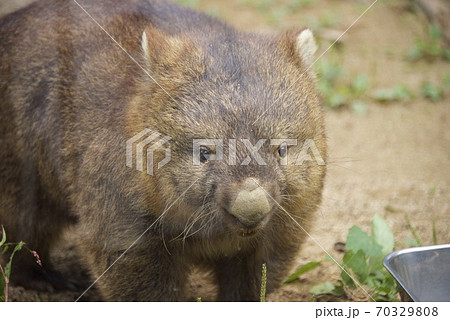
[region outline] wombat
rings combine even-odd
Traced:
[[[314,213],[320,203],[326,167],[314,159],[312,150],[326,160],[326,142],[323,117],[312,67],[316,45],[310,29],[292,30],[274,36],[242,32],[206,15],[164,0],[95,1],[43,0],[0,19],[0,223],[5,227],[9,241],[24,241],[40,254],[45,269],[40,269],[31,258],[18,255],[13,262],[12,281],[26,286],[54,280],[48,252],[68,226],[79,235],[76,245],[104,300],[139,301],[177,301],[185,299],[185,279],[194,266],[211,271],[218,286],[218,301],[254,301],[259,299],[262,264],[267,264],[267,294],[276,289],[292,269]],[[304,148],[307,139],[315,148]]]

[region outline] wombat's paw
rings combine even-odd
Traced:
[[[64,277],[61,273],[54,270],[45,269],[47,270],[34,270],[30,272],[23,272],[17,275],[11,281],[13,285],[21,286],[25,288],[40,291],[47,291],[52,293],[56,291],[65,291],[63,290],[75,291],[82,288],[83,284],[81,282],[74,279],[68,279]]]

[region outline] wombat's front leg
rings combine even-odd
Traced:
[[[259,301],[260,297],[262,280],[262,266],[265,262],[267,271],[266,278],[266,294],[270,293],[281,286],[282,281],[288,276],[296,256],[298,249],[294,246],[287,244],[278,244],[272,243],[270,250],[267,246],[262,255],[258,249],[254,252],[233,257],[234,258],[223,259],[216,264],[216,275],[219,286],[219,290],[218,301]]]
[[[93,280],[99,279],[97,283],[101,293],[106,300],[111,301],[178,301],[183,300],[184,294],[184,283],[187,272],[184,268],[183,264],[173,261],[173,256],[169,255],[166,249],[159,245],[159,241],[151,242],[147,240],[145,244],[139,243],[120,257],[122,252],[106,252],[104,250],[95,251],[91,249],[82,250],[83,255],[86,259],[93,274]]]
[[[261,275],[263,261],[255,256],[255,254],[249,254],[248,256],[242,255],[224,259],[218,261],[215,267],[215,272],[219,287],[218,301],[259,301],[260,297]]]

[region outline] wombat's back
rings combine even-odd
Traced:
[[[62,0],[45,0],[36,2],[1,19],[0,24],[0,90],[1,139],[13,144],[22,154],[26,149],[46,157],[56,157],[62,167],[72,160],[79,161],[73,153],[66,160],[60,151],[68,146],[60,145],[70,140],[74,132],[96,132],[96,124],[88,121],[77,121],[82,118],[103,117],[115,117],[114,123],[104,122],[112,130],[123,124],[123,107],[128,101],[137,76],[143,74],[143,67],[141,47],[142,31],[150,25],[166,34],[193,33],[200,37],[205,34],[226,32],[227,27],[217,20],[170,2],[146,0],[119,1],[109,0],[99,2]],[[53,141],[49,144],[34,145],[38,141]],[[97,91],[95,95],[90,94],[94,87]],[[51,168],[52,173],[62,168]],[[32,161],[37,155],[29,155]],[[84,142],[77,137],[76,143]],[[27,131],[19,128],[28,127]],[[85,141],[90,142],[90,137]]]

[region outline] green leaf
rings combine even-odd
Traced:
[[[353,279],[350,277],[348,267],[347,269],[346,265],[353,257],[355,252],[351,251],[347,251],[344,255],[343,260],[344,268],[345,269],[341,271],[341,277],[344,284],[352,288],[355,286]]]
[[[450,90],[450,73],[448,73],[444,75],[442,80],[444,89],[446,90]]]
[[[414,97],[412,93],[405,85],[401,84],[397,84],[394,88],[395,95],[397,100],[407,101]]]
[[[334,295],[339,296],[341,296],[345,294],[343,282],[340,280],[338,280],[339,285],[336,285],[334,290],[333,291]]]
[[[352,88],[354,92],[356,95],[360,95],[364,93],[368,87],[369,83],[369,77],[365,74],[360,74],[353,80],[352,84]]]
[[[445,49],[443,55],[443,56],[445,60],[450,61],[450,49]]]
[[[407,87],[402,84],[397,84],[397,85],[391,88],[379,88],[372,91],[372,98],[376,100],[381,102],[396,101],[406,101],[410,100],[413,96],[411,92]]]
[[[382,248],[373,238],[369,236],[357,226],[354,226],[349,229],[349,231],[346,242],[346,249],[349,251],[357,252],[361,249],[367,256],[377,256],[382,254]]]
[[[376,271],[384,268],[383,265],[383,259],[385,255],[386,254],[384,254],[377,256],[373,257],[369,257],[368,262],[368,268],[369,274],[372,273],[376,272]]]
[[[440,41],[442,37],[442,33],[441,30],[438,25],[434,24],[432,24],[429,28],[429,34],[432,40]]]
[[[443,97],[443,91],[441,88],[434,84],[430,82],[426,82],[424,83],[423,83],[421,88],[422,92],[422,95],[426,98],[430,99],[432,101],[437,101],[442,99]]]
[[[335,93],[331,95],[330,95],[328,99],[328,104],[331,108],[335,108],[339,107],[343,105],[347,102],[347,97],[344,95],[339,93]]]
[[[368,107],[367,107],[366,103],[360,100],[354,100],[350,105],[350,110],[354,113],[358,115],[366,115],[368,111]]]
[[[404,244],[410,247],[418,247],[422,245],[416,240],[411,238],[407,238],[403,240]]]
[[[351,288],[354,288],[355,286],[355,284],[353,280],[350,276],[347,269],[346,271],[347,271],[346,273],[343,269],[341,272],[341,278],[344,284]]]
[[[299,276],[312,270],[316,268],[322,261],[316,261],[312,262],[309,262],[301,266],[292,274],[281,283],[284,284],[289,283],[291,282],[297,279],[298,279]]]
[[[335,289],[335,286],[331,283],[327,281],[327,282],[322,283],[312,287],[310,290],[310,292],[316,295],[327,294],[333,294],[333,290]]]
[[[394,236],[386,222],[377,214],[375,214],[372,221],[372,236],[377,243],[382,247],[382,251],[383,255],[385,255],[392,251],[394,247]]]
[[[4,229],[3,225],[1,226],[2,230],[1,229],[2,233],[2,239],[0,241],[0,248],[6,241],[6,233]]]
[[[359,282],[363,282],[366,280],[369,273],[365,254],[362,250],[358,250],[357,253],[352,256],[348,261],[344,261],[344,262],[348,268],[352,270],[358,277]]]
[[[5,273],[7,278],[9,279],[10,277],[11,270],[11,266],[14,255],[16,252],[21,250],[24,244],[23,240],[22,242],[21,240],[15,247],[12,253],[11,254],[9,261],[6,265],[5,268]]]
[[[391,88],[380,88],[373,90],[372,95],[372,96],[375,100],[383,102],[392,101],[396,100],[397,97],[396,96],[395,91]]]
[[[410,50],[407,54],[407,59],[413,61],[418,60],[423,57],[423,50],[418,47],[414,47],[414,48]]]

